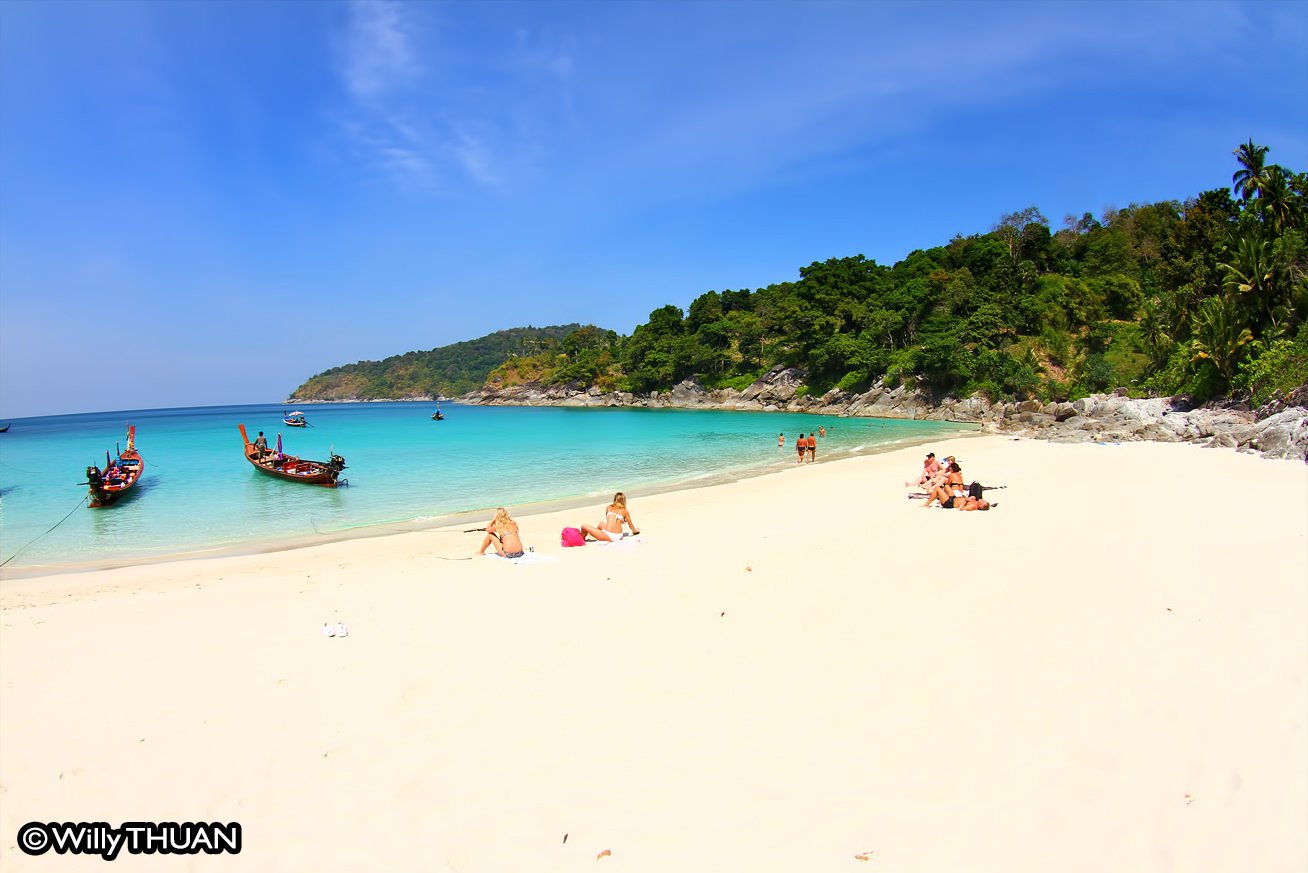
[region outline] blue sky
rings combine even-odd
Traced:
[[[1271,148],[1269,160],[1308,170],[1308,3],[480,2],[6,2],[0,3],[0,418],[109,409],[278,401],[308,376],[334,365],[448,344],[512,326],[581,321],[627,333],[653,309],[713,290],[755,288],[791,279],[809,262],[861,253],[882,263],[992,227],[1002,214],[1035,204],[1058,227],[1064,215],[1189,196],[1230,182],[1234,147],[1250,138]]]

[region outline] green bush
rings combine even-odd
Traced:
[[[1285,394],[1308,383],[1308,323],[1304,323],[1293,340],[1281,339],[1275,341],[1259,354],[1242,364],[1234,382],[1235,388],[1250,391],[1252,403],[1262,405],[1278,394]]]
[[[706,388],[715,389],[732,389],[738,391],[742,391],[746,389],[758,379],[758,374],[743,374],[741,375],[721,377],[713,380],[706,380],[704,384]]]
[[[868,387],[870,381],[866,372],[850,372],[843,376],[839,381],[835,387],[842,391],[849,392],[856,392],[864,390]]]

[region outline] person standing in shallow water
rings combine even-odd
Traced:
[[[804,461],[806,450],[806,441],[801,431],[801,433],[796,437],[795,443],[797,454],[797,463],[802,464]]]
[[[811,463],[815,462],[815,458],[817,442],[814,433],[810,432],[806,441],[806,448],[809,462]]]
[[[785,440],[784,437],[784,433],[779,433],[778,440],[778,448],[784,448],[784,444]]]
[[[819,438],[825,438],[827,434],[825,426],[820,426],[818,432]]]

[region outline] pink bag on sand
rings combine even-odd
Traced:
[[[561,533],[561,543],[563,547],[585,546],[585,539],[583,534],[579,528],[565,527]]]

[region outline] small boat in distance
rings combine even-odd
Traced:
[[[295,411],[288,414],[284,414],[284,424],[293,427],[307,427],[308,423],[303,413],[299,411]]]
[[[444,420],[445,416],[441,410],[438,401],[436,411],[431,415],[432,420],[438,420],[436,421]]]
[[[92,508],[105,507],[111,505],[123,497],[135,487],[143,474],[144,467],[143,460],[134,447],[135,426],[129,426],[127,433],[127,450],[119,453],[117,461],[112,461],[106,450],[106,465],[103,471],[93,465],[86,468],[86,473],[89,497],[88,506]]]
[[[0,427],[0,433],[4,433],[8,431],[10,426],[10,425],[7,424],[2,427]]]
[[[342,456],[332,453],[329,461],[325,462],[303,459],[282,453],[282,434],[278,434],[276,451],[261,449],[249,441],[244,424],[239,424],[239,428],[244,444],[244,454],[248,462],[263,474],[279,478],[304,483],[333,487],[337,485],[340,472],[347,467]],[[341,484],[348,484],[347,480],[340,480]]]

